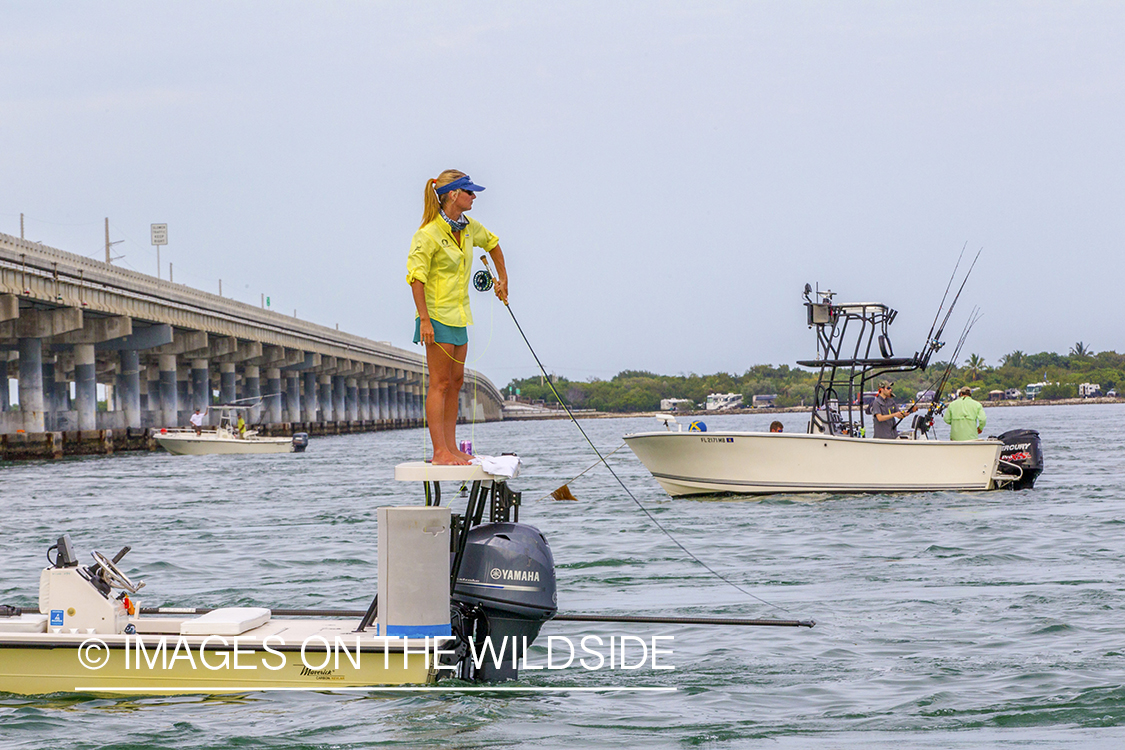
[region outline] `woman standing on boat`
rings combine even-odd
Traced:
[[[413,342],[425,344],[429,381],[426,398],[426,416],[433,448],[433,463],[441,465],[467,465],[471,456],[459,450],[455,435],[460,390],[463,382],[468,340],[466,327],[472,323],[468,292],[475,247],[483,248],[491,256],[497,274],[494,289],[498,299],[507,304],[507,274],[498,238],[466,213],[483,187],[473,183],[469,176],[457,170],[445,170],[435,179],[427,180],[424,192],[424,208],[421,226],[413,237],[407,263],[407,281],[411,286],[417,312]]]

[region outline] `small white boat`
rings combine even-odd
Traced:
[[[208,694],[270,690],[352,690],[385,686],[430,684],[446,676],[490,682],[517,678],[520,661],[542,626],[558,612],[555,570],[551,548],[538,529],[518,522],[519,495],[508,488],[505,477],[486,473],[480,466],[432,466],[420,463],[397,466],[396,479],[425,483],[426,506],[378,507],[377,593],[367,610],[273,610],[262,607],[193,608],[174,607],[142,608],[134,598],[146,583],[132,580],[119,566],[128,546],[111,559],[95,550],[92,565],[81,565],[68,534],[48,549],[48,566],[40,571],[37,609],[0,605],[0,692],[25,695],[76,692],[100,695]],[[463,515],[440,505],[440,480],[473,485]]]
[[[999,479],[994,476],[1003,444],[999,439],[961,442],[929,440],[876,440],[826,434],[789,434],[719,431],[697,432],[660,431],[625,435],[625,441],[670,496],[728,493],[747,494],[799,493],[902,492],[946,490],[987,490]]]
[[[951,370],[948,365],[935,390],[924,391],[932,398],[914,418],[909,431],[895,439],[868,439],[863,394],[877,381],[892,373],[926,369],[931,355],[941,347],[941,327],[931,331],[925,348],[911,357],[894,358],[887,329],[898,313],[879,303],[833,304],[831,292],[820,292],[819,302],[811,300],[812,289],[806,284],[805,295],[809,327],[817,329],[817,359],[797,363],[821,369],[806,434],[715,431],[670,431],[675,417],[659,414],[667,429],[624,435],[625,441],[670,496],[725,493],[753,494],[798,493],[905,492],[1031,488],[1043,467],[1039,434],[1032,430],[1014,430],[994,438],[958,442],[935,439],[933,419],[944,407],[939,397]],[[951,362],[955,361],[971,322],[963,334]]]
[[[198,433],[193,429],[177,428],[161,429],[152,436],[167,452],[178,455],[246,454],[261,454],[302,452],[308,444],[307,434],[299,433],[291,437],[265,437],[252,430],[240,432],[236,427],[238,415],[254,406],[230,405],[215,406],[219,411],[219,423],[213,428],[206,428]]]

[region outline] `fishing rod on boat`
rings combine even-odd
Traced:
[[[672,616],[640,616],[564,613],[553,616],[553,621],[655,624],[676,624],[738,626],[796,627],[815,627],[815,620],[786,620],[716,617]],[[351,618],[366,615],[364,610],[336,609],[271,609],[271,614],[282,617],[326,617]],[[150,615],[201,615],[211,612],[215,608],[141,607],[138,613]]]
[[[967,248],[967,240],[964,244],[949,280],[941,301],[937,310],[929,332],[926,339],[927,346],[935,340],[934,333],[939,318],[943,309],[950,290],[966,248]]]
[[[665,534],[686,555],[720,580],[747,596],[769,606],[787,611],[785,608],[761,598],[748,591],[717,571],[690,551],[643,506],[608,463],[605,457],[588,436],[568,406],[557,391],[550,377],[519,323],[508,301],[504,299],[503,303],[545,378],[546,383],[562,407],[600,460],[633,502],[645,515],[649,521]],[[491,285],[489,280],[481,276],[482,272],[478,272],[474,277],[474,287],[485,292]],[[487,253],[479,256],[485,267],[485,272],[488,277],[493,276]],[[482,289],[477,277],[487,284]]]
[[[927,344],[927,350],[923,357],[923,366],[928,363],[930,356],[944,345],[940,339],[965,286],[984,248],[978,251],[965,275],[957,292],[951,301],[939,328],[935,332],[931,331],[932,335]],[[938,316],[941,312],[941,308],[944,304],[945,297],[943,297],[942,305],[938,307]],[[957,266],[961,262],[959,257]],[[956,266],[953,274],[956,275]]]
[[[942,395],[968,335],[972,328],[982,315],[977,307],[974,307],[960,336],[952,356],[944,369],[940,378],[931,383],[933,392],[929,407],[924,415],[915,423],[921,425],[924,432],[932,426],[933,418],[936,414],[940,414],[947,404],[942,403]]]

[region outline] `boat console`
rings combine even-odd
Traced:
[[[39,612],[49,615],[49,628],[54,632],[67,632],[97,634],[120,634],[125,632],[130,618],[136,611],[136,605],[129,597],[145,585],[143,581],[133,582],[116,566],[130,549],[127,545],[111,560],[99,552],[93,551],[94,565],[81,567],[75,553],[69,535],[64,534],[48,551],[48,558],[53,564],[41,572],[39,588]],[[113,596],[114,588],[121,590],[120,594]],[[50,555],[53,550],[55,554],[53,561]]]

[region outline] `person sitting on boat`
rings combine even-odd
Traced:
[[[894,382],[884,380],[879,383],[877,394],[870,407],[870,413],[873,418],[873,437],[877,439],[898,439],[897,422],[911,412],[917,410],[917,405],[912,405],[908,410],[899,410],[894,402],[893,391]]]
[[[436,465],[467,465],[472,457],[459,449],[455,434],[468,340],[466,327],[472,323],[468,292],[475,246],[489,252],[497,270],[493,290],[502,302],[507,303],[508,282],[504,259],[497,236],[465,213],[472,208],[476,193],[485,189],[458,170],[445,170],[435,179],[427,179],[424,191],[424,210],[421,225],[413,236],[407,262],[407,281],[411,288],[417,312],[413,342],[425,345],[429,380],[425,404],[426,416],[433,449],[432,462]]]
[[[943,416],[944,421],[950,425],[950,441],[962,441],[975,439],[982,433],[986,423],[985,413],[982,405],[976,400],[971,398],[972,388],[965,386],[960,389],[958,397],[945,408]]]
[[[246,429],[247,429],[245,420],[242,414],[239,412],[236,425],[236,429],[237,437],[241,439],[245,438]]]
[[[203,420],[208,410],[202,411],[197,407],[189,419],[192,426],[195,431],[196,435],[201,435]]]
[[[779,421],[776,420],[771,423],[769,430],[772,433],[779,433],[783,432],[783,424]]]

